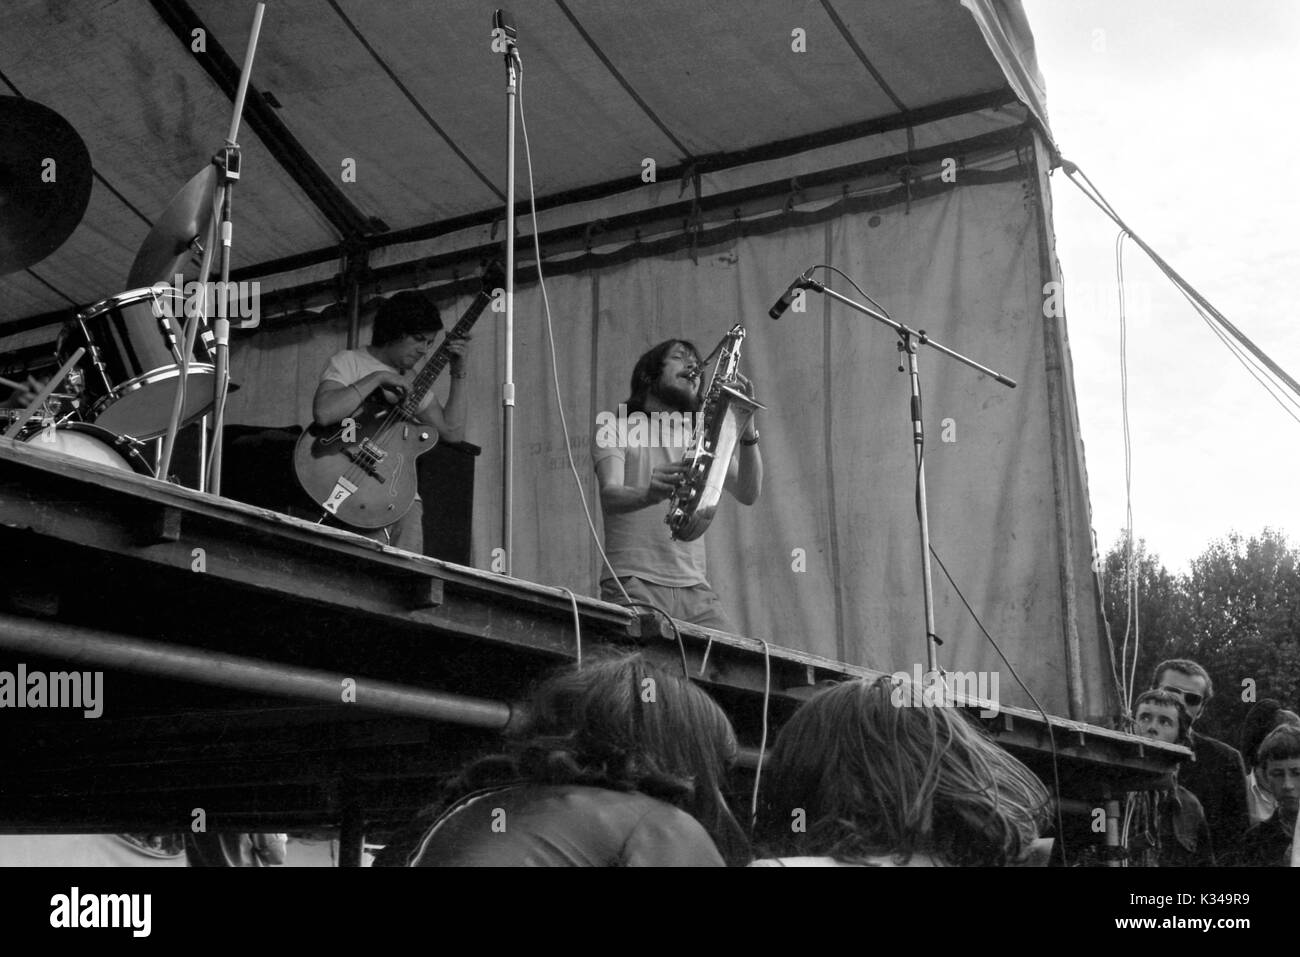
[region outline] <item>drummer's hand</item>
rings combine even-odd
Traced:
[[[5,408],[26,408],[34,402],[45,383],[29,374],[22,388],[14,390],[4,403]]]
[[[451,371],[453,375],[460,375],[464,373],[464,368],[471,336],[466,335],[460,337],[448,338],[445,343],[451,358],[450,359]]]
[[[754,389],[752,381],[745,376],[737,372],[735,378],[741,387],[741,390],[752,399],[754,395]]]

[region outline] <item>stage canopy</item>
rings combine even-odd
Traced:
[[[636,355],[670,335],[710,346],[738,319],[749,325],[742,369],[757,382],[767,477],[763,499],[750,509],[727,503],[709,533],[710,577],[747,635],[892,672],[925,662],[907,389],[891,332],[817,298],[773,326],[765,309],[792,278],[816,261],[843,268],[899,318],[1019,380],[1013,391],[922,349],[933,548],[1013,665],[1048,710],[1096,719],[1114,710],[1092,558],[1086,483],[1063,315],[1044,306],[1044,285],[1057,278],[1046,176],[1055,156],[1030,33],[1019,3],[999,0],[761,0],[739,4],[549,0],[515,10],[524,69],[521,90],[540,217],[519,222],[515,575],[593,593],[598,566],[565,454],[531,238],[539,231],[555,335],[559,388],[582,483],[595,509],[590,443],[596,413],[617,408]],[[323,361],[349,340],[348,294],[361,300],[360,342],[376,298],[404,288],[428,288],[451,317],[467,304],[467,278],[502,247],[506,174],[505,66],[491,47],[491,3],[280,0],[268,6],[240,138],[245,168],[234,198],[234,279],[260,282],[260,327],[236,334],[230,421],[271,427],[304,422]],[[75,234],[44,262],[0,280],[0,365],[41,364],[70,310],[118,293],[154,218],[223,143],[254,5],[226,0],[133,0],[66,5],[20,0],[7,6],[0,42],[0,92],[28,97],[62,113],[86,141],[96,172],[89,208]],[[472,348],[469,440],[482,446],[475,500],[474,563],[487,569],[499,544],[501,321],[482,319]],[[998,672],[1003,701],[1029,703],[936,566],[937,627],[946,668]],[[519,197],[528,197],[520,129]]]

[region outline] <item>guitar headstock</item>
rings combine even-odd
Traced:
[[[504,266],[499,260],[492,260],[485,268],[481,278],[481,290],[491,295],[493,289],[506,287],[506,278]]]

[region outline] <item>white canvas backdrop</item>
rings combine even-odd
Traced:
[[[1018,380],[1012,391],[926,348],[920,354],[928,444],[926,461],[932,544],[979,615],[1044,706],[1057,713],[1068,712],[1059,543],[1055,514],[1042,325],[1042,276],[1036,207],[1028,201],[1029,181],[1016,180],[961,188],[870,213],[860,212],[696,250],[639,260],[548,280],[560,391],[580,480],[600,528],[599,505],[590,456],[594,417],[625,399],[631,367],[643,350],[668,337],[688,338],[706,351],[739,318],[749,329],[741,366],[770,410],[759,417],[766,476],[762,499],[747,509],[728,497],[707,535],[710,579],[743,632],[783,645],[888,671],[912,671],[925,657],[907,377],[898,372],[897,339],[888,329],[814,294],[777,324],[765,312],[788,281],[815,261],[832,263],[852,275],[898,318]],[[564,449],[539,288],[530,284],[516,294],[515,576],[595,595],[598,561]],[[344,338],[341,323],[273,331],[240,342],[231,365],[244,390],[231,400],[231,421],[275,425],[306,421],[317,374]],[[467,439],[481,446],[475,492],[473,564],[488,569],[500,540],[500,388],[503,321],[490,311],[478,323],[472,349]],[[999,671],[1002,702],[1029,704],[936,565],[935,603],[942,664],[951,670]],[[1101,643],[1091,614],[1079,626],[1089,713],[1100,713]],[[1085,555],[1076,550],[1076,581],[1092,588]],[[1087,515],[1070,515],[1075,534],[1087,538]],[[448,325],[467,303],[464,298],[443,308]]]

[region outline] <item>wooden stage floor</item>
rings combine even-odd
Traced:
[[[577,654],[574,602],[563,590],[397,551],[356,535],[0,438],[0,671],[103,671],[102,716],[88,719],[79,708],[0,708],[0,830],[9,832],[178,831],[190,826],[194,809],[203,808],[209,830],[258,831],[337,827],[353,833],[381,833],[427,801],[435,778],[492,743],[518,700],[539,674]],[[702,682],[731,715],[752,766],[761,737],[764,691],[770,671],[769,745],[780,725],[819,681],[876,674],[862,668],[681,623],[680,630],[688,665]],[[1052,716],[1052,728],[1063,797],[1094,803],[1152,783],[1188,754],[1184,749]],[[639,647],[669,668],[681,668],[678,644],[666,624],[591,598],[575,598],[584,652],[600,646]],[[1051,748],[1046,721],[1036,712],[1006,707],[985,723],[999,741],[1052,784]],[[752,772],[740,769],[737,794]]]

